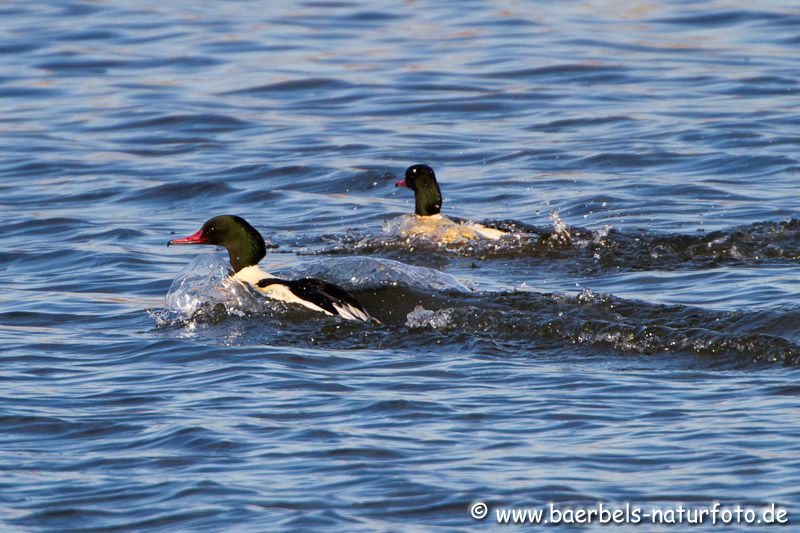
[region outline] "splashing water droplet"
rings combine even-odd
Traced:
[[[570,236],[569,227],[560,217],[556,210],[552,210],[550,214],[554,229],[557,234],[564,235],[568,238]]]
[[[442,329],[452,325],[454,310],[453,308],[447,308],[434,311],[426,309],[418,305],[407,315],[406,326],[410,328],[424,328],[429,327],[433,329]]]
[[[258,312],[262,310],[264,300],[245,285],[231,280],[228,275],[229,268],[227,254],[206,254],[199,255],[183,268],[171,285],[165,297],[165,312],[156,320],[163,325],[189,320],[201,312],[211,312],[239,316],[243,316],[250,312]]]

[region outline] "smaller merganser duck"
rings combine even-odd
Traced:
[[[473,240],[485,239],[496,240],[508,234],[507,232],[487,227],[481,224],[460,222],[444,217],[440,213],[442,202],[442,195],[433,170],[430,166],[423,164],[411,165],[406,171],[404,179],[396,182],[395,186],[409,188],[415,193],[415,213],[413,218],[408,217],[400,223],[398,230],[403,237],[412,236],[423,237],[448,243],[463,243]]]
[[[262,270],[258,264],[266,255],[265,241],[259,232],[244,219],[233,215],[221,215],[208,220],[199,231],[188,237],[169,241],[167,245],[198,244],[222,246],[227,249],[233,273],[231,279],[248,284],[260,293],[272,299],[292,303],[297,303],[315,311],[352,320],[377,322],[357,300],[341,287],[315,278],[306,278],[294,280],[283,280]]]

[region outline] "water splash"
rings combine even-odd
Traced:
[[[316,277],[340,285],[349,290],[363,290],[381,288],[389,286],[412,288],[418,290],[429,290],[447,292],[470,292],[470,288],[453,276],[434,269],[409,265],[401,262],[389,259],[354,256],[331,259],[322,259],[310,262],[291,269],[291,277]]]
[[[411,329],[420,328],[430,328],[440,330],[452,325],[455,311],[453,308],[448,308],[440,309],[435,311],[426,309],[418,305],[406,316],[406,326]]]
[[[570,230],[570,226],[562,220],[560,216],[556,210],[551,210],[550,215],[554,230],[555,231],[546,237],[550,244],[568,246],[572,244],[573,237]]]
[[[569,225],[564,222],[556,210],[552,210],[550,213],[551,221],[552,219],[554,229],[556,234],[565,235],[563,236],[570,237]]]
[[[216,320],[226,316],[243,316],[264,311],[265,300],[244,284],[230,280],[228,273],[229,267],[227,255],[205,253],[199,255],[184,267],[172,283],[165,297],[165,309],[154,316],[159,327],[199,320]]]
[[[232,317],[286,318],[291,321],[307,319],[308,312],[297,308],[293,305],[265,298],[247,285],[230,279],[227,254],[206,254],[198,256],[184,267],[172,283],[165,297],[165,309],[157,311],[149,311],[158,328],[179,325],[194,328],[199,322],[212,323]],[[413,266],[392,260],[361,257],[346,257],[333,259],[321,259],[278,272],[282,278],[314,277],[334,283],[352,291],[366,291],[398,287],[410,288],[414,291],[444,293],[470,293],[471,289],[453,276],[433,269]]]

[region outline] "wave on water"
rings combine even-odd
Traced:
[[[467,333],[491,344],[501,354],[529,352],[546,348],[555,349],[579,346],[611,349],[623,355],[667,356],[681,354],[709,357],[719,362],[736,366],[760,363],[796,364],[800,355],[800,339],[785,334],[785,323],[800,321],[800,309],[788,309],[758,313],[742,311],[728,312],[715,312],[687,306],[656,305],[598,294],[586,289],[577,295],[547,294],[524,292],[481,294],[482,302],[466,302],[460,306],[447,305],[435,310],[417,306],[407,316],[405,326],[413,331],[423,329],[446,334]]]
[[[761,222],[726,230],[688,234],[657,234],[644,230],[618,230],[609,225],[594,230],[568,225],[554,210],[551,214],[553,228],[543,228],[511,220],[480,222],[485,226],[507,232],[508,235],[496,240],[485,239],[446,241],[422,235],[404,235],[399,230],[406,220],[403,216],[386,222],[384,235],[348,235],[336,242],[333,247],[317,252],[323,254],[387,254],[402,260],[412,253],[426,252],[431,254],[452,255],[478,259],[505,259],[522,258],[556,260],[569,260],[568,269],[578,272],[698,269],[713,268],[728,264],[748,264],[779,260],[790,261],[800,260],[800,220],[794,219],[778,222]]]
[[[737,366],[760,362],[795,364],[800,356],[800,333],[786,328],[786,323],[800,323],[800,309],[788,308],[766,311],[713,311],[681,305],[657,305],[599,294],[587,289],[576,295],[519,290],[508,292],[475,292],[453,277],[429,268],[414,267],[393,260],[358,257],[322,259],[293,268],[286,274],[316,276],[346,286],[384,325],[367,327],[350,324],[340,327],[342,320],[264,298],[242,284],[229,282],[227,258],[220,254],[201,254],[185,267],[173,283],[165,299],[165,310],[154,314],[158,327],[185,327],[194,333],[205,327],[235,327],[237,342],[274,343],[294,345],[321,344],[336,348],[375,347],[426,350],[448,346],[456,348],[468,342],[496,355],[531,353],[543,349],[584,347],[610,349],[622,355],[654,355],[682,354],[709,357]],[[222,337],[231,340],[230,332],[223,331]]]
[[[637,270],[695,268],[711,268],[726,264],[744,264],[778,260],[795,261],[800,259],[800,220],[791,219],[779,222],[761,222],[727,230],[714,231],[708,233],[660,235],[645,231],[631,232],[609,231],[607,236],[587,242],[586,249],[594,254],[595,263],[599,269],[620,269]]]

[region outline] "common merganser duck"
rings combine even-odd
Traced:
[[[468,223],[456,221],[441,215],[442,195],[433,170],[430,166],[423,164],[411,165],[406,171],[404,179],[395,183],[396,187],[403,187],[413,190],[415,197],[415,213],[412,217],[408,217],[400,223],[398,230],[402,236],[418,236],[447,243],[462,243],[473,240],[483,239],[496,240],[509,233],[475,223]]]
[[[233,215],[222,215],[209,219],[198,232],[185,238],[170,240],[167,245],[198,244],[222,246],[227,249],[233,273],[231,279],[248,284],[260,293],[272,299],[287,302],[300,304],[310,309],[350,320],[369,321],[376,321],[360,303],[344,289],[336,285],[314,278],[306,278],[294,280],[284,280],[262,270],[258,264],[266,255],[265,241],[259,232],[244,219]]]

